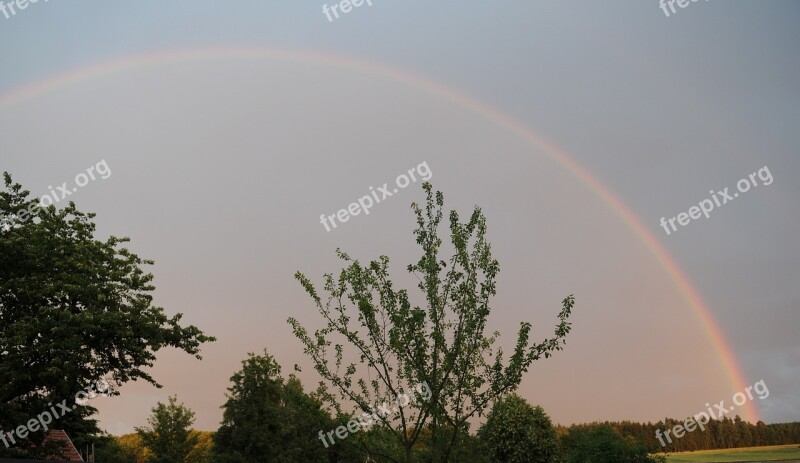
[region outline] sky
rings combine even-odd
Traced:
[[[203,361],[174,350],[161,350],[152,373],[164,388],[128,383],[117,397],[96,399],[101,427],[117,435],[144,425],[151,407],[173,394],[196,412],[198,429],[216,430],[229,379],[249,352],[270,351],[288,374],[296,363],[307,390],[319,381],[285,320],[293,316],[312,329],[322,323],[311,301],[292,277],[299,269],[319,284],[324,273],[338,271],[337,246],[364,262],[388,254],[397,281],[415,289],[404,268],[417,259],[410,203],[424,201],[423,179],[445,194],[446,207],[467,214],[477,205],[484,211],[500,273],[489,328],[502,332],[500,344],[508,348],[521,321],[532,322],[537,339],[550,334],[563,298],[574,293],[576,303],[566,350],[533,365],[517,391],[561,424],[624,419],[647,421],[692,415],[762,380],[768,391],[732,412],[771,423],[800,420],[800,344],[799,199],[800,84],[800,4],[793,2],[697,1],[666,15],[656,0],[605,2],[435,2],[374,0],[328,21],[322,1],[38,1],[0,21],[0,166],[36,196],[48,194],[51,186],[81,184],[69,197],[81,210],[97,212],[98,236],[130,236],[130,249],[155,262],[155,302],[219,339],[203,347]],[[365,214],[339,219],[336,213],[387,183],[390,195]],[[94,180],[78,176],[93,167]],[[395,182],[406,174],[408,186]]]

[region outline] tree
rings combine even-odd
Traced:
[[[214,461],[222,463],[245,462],[249,463],[268,462],[327,462],[329,453],[317,437],[320,430],[326,431],[333,426],[330,416],[322,409],[319,401],[304,393],[300,381],[292,375],[286,382],[280,375],[282,369],[275,359],[265,351],[263,355],[248,354],[248,358],[242,361],[242,368],[231,377],[232,384],[228,389],[227,400],[223,407],[223,420],[215,438]]]
[[[95,444],[94,449],[95,461],[105,463],[144,463],[144,460],[138,462],[135,453],[131,452],[120,443],[120,441],[112,436],[105,435],[98,438]]]
[[[485,423],[478,432],[478,436],[493,461],[505,463],[551,463],[556,461],[558,450],[558,441],[553,424],[540,406],[533,407],[515,393],[496,402]]]
[[[190,434],[190,439],[194,439],[196,443],[187,457],[187,463],[207,463],[211,461],[211,457],[213,450],[213,439],[215,433],[211,432],[192,430]]]
[[[146,463],[149,458],[151,458],[152,453],[145,447],[141,437],[138,433],[131,433],[116,437],[116,441],[122,450],[123,453],[129,461],[126,463]]]
[[[189,456],[196,445],[199,437],[191,432],[191,427],[194,422],[194,412],[182,404],[177,404],[177,396],[169,396],[168,405],[160,402],[152,409],[152,413],[148,420],[148,427],[142,428],[136,428],[137,434],[141,437],[143,445],[153,453],[148,459],[148,463],[191,463]]]
[[[477,436],[468,432],[459,433],[458,441],[453,446],[450,455],[452,461],[460,463],[495,463]],[[416,461],[425,462],[430,461],[435,452],[431,440],[430,428],[426,428],[421,435],[414,448],[415,452]]]
[[[665,459],[661,456],[652,457],[648,455],[646,447],[642,444],[637,442],[631,437],[624,437],[610,425],[606,423],[605,424],[571,427],[566,435],[562,437],[562,447],[566,463],[664,463]]]
[[[532,362],[562,349],[564,340],[571,328],[568,320],[574,301],[571,295],[563,300],[554,336],[536,344],[530,341],[531,323],[521,323],[514,351],[506,363],[502,349],[492,349],[500,333],[484,335],[499,268],[486,239],[486,219],[477,206],[467,222],[461,222],[457,211],[450,211],[450,243],[453,253],[445,262],[442,256],[442,240],[438,235],[444,201],[441,191],[433,195],[431,184],[425,183],[423,187],[427,195],[427,206],[423,209],[412,203],[417,223],[414,233],[422,252],[419,260],[406,269],[419,280],[418,287],[425,302],[424,308],[413,304],[408,290],[395,288],[389,276],[389,258],[384,255],[364,266],[340,250],[336,252],[345,265],[336,280],[332,274],[324,275],[325,300],[320,296],[309,278],[298,271],[295,276],[314,302],[326,325],[311,335],[294,317],[288,320],[322,379],[321,388],[330,391],[324,398],[334,407],[340,407],[337,399],[353,402],[359,411],[370,413],[376,404],[394,400],[402,393],[419,384],[429,385],[430,399],[416,401],[394,414],[379,417],[380,423],[391,429],[404,450],[399,460],[411,462],[414,446],[424,429],[430,428],[432,462],[446,462],[472,416],[481,415],[493,400],[516,389]]]
[[[86,419],[97,411],[88,405],[74,406],[74,395],[101,378],[108,378],[116,390],[119,385],[133,379],[141,379],[161,387],[143,368],[153,366],[156,352],[164,347],[176,347],[200,359],[199,345],[215,340],[193,326],[181,326],[181,313],[169,318],[161,307],[152,306],[153,275],[144,271],[143,266],[152,264],[122,246],[130,240],[113,236],[104,241],[95,240],[94,214],[79,213],[72,201],[61,211],[52,206],[43,207],[5,173],[4,178],[5,187],[0,190],[0,428],[9,429],[21,424],[65,399],[74,410],[69,414],[87,425],[71,424],[78,432],[93,434],[99,431],[95,422]],[[19,442],[14,450],[29,455],[28,445]],[[42,441],[43,433],[38,431],[30,439],[34,444]]]

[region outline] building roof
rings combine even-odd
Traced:
[[[51,430],[47,432],[44,441],[46,443],[52,441],[58,441],[67,445],[63,452],[63,458],[67,459],[62,461],[73,462],[82,462],[84,461],[71,440],[64,430]]]

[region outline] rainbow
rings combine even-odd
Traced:
[[[496,109],[451,89],[406,72],[352,58],[297,49],[229,48],[204,48],[153,53],[128,57],[74,70],[21,87],[0,97],[0,110],[5,110],[29,98],[71,85],[138,68],[162,64],[224,58],[250,58],[292,61],[304,63],[322,64],[362,71],[375,76],[387,78],[427,92],[481,115],[499,126],[503,127],[542,150],[553,160],[574,175],[605,202],[630,228],[651,252],[681,293],[707,334],[713,348],[720,360],[732,388],[732,392],[743,391],[747,383],[727,339],[714,319],[710,310],[678,265],[654,235],[624,203],[609,189],[552,143]],[[759,412],[753,401],[748,401],[742,406],[743,418],[753,423],[760,419]]]

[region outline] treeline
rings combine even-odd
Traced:
[[[743,420],[738,415],[733,419],[726,417],[720,420],[711,419],[705,426],[705,430],[695,429],[676,439],[671,432],[668,439],[663,434],[678,425],[683,425],[684,421],[670,418],[654,423],[641,423],[629,421],[602,423],[610,426],[624,436],[629,437],[645,445],[650,452],[675,452],[732,448],[757,446],[795,444],[800,442],[800,422],[766,424],[761,421],[753,424]],[[560,436],[566,435],[572,429],[588,429],[601,425],[598,423],[572,425],[568,427],[558,425],[557,429]],[[661,440],[664,444],[663,448],[657,436],[656,431],[661,431]]]
[[[302,387],[295,377],[285,382],[276,376],[278,366],[268,354],[263,356],[250,356],[242,373],[234,376],[236,384],[230,388],[221,426],[217,432],[199,432],[191,429],[195,414],[172,396],[168,404],[158,403],[148,421],[149,427],[137,429],[137,433],[118,437],[97,447],[97,462],[110,463],[363,463],[431,462],[435,445],[430,426],[426,426],[407,459],[403,461],[403,450],[392,437],[393,431],[386,425],[357,430],[343,440],[322,442],[324,429],[346,425],[352,416],[346,415],[335,418],[319,407],[320,403],[302,391]],[[549,417],[541,407],[532,405],[514,393],[495,402],[478,432],[465,434],[452,444],[452,452],[443,462],[472,463],[665,463],[664,456],[650,455],[643,444],[623,435],[607,424],[571,428],[559,437]],[[240,389],[245,384],[248,391]]]

